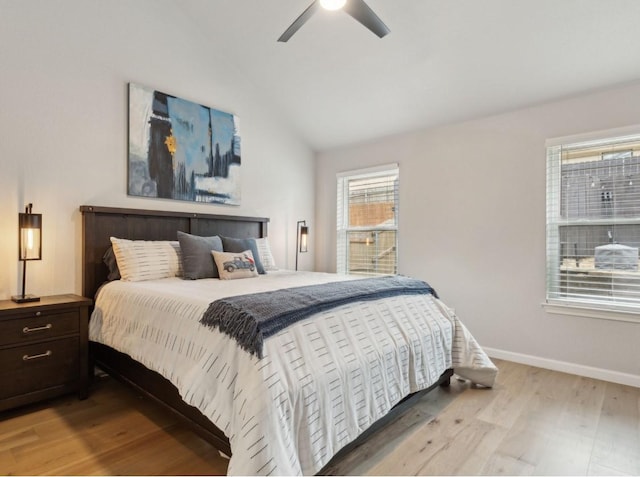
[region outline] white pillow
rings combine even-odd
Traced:
[[[130,240],[110,237],[122,281],[141,281],[178,276],[182,276],[182,262],[179,241],[156,241]]]
[[[258,273],[255,261],[251,250],[247,250],[242,252],[219,252],[212,249],[211,253],[216,263],[221,280],[230,280],[235,279],[257,277]]]
[[[278,269],[276,265],[270,247],[270,245],[267,237],[263,238],[256,238],[255,240],[257,248],[263,267],[265,271],[277,271]]]

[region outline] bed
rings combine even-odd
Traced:
[[[265,357],[252,356],[219,331],[204,327],[197,320],[210,301],[229,295],[274,291],[284,288],[332,282],[343,279],[334,275],[281,271],[266,274],[251,280],[186,280],[176,277],[130,283],[116,280],[106,285],[108,270],[102,261],[112,236],[134,240],[161,241],[175,240],[178,231],[198,236],[223,236],[241,238],[266,238],[268,219],[263,218],[81,206],[83,221],[83,295],[93,297],[99,292],[90,325],[92,361],[102,369],[165,406],[226,455],[231,456],[229,474],[310,474],[320,472],[336,453],[355,444],[371,429],[390,417],[399,404],[409,406],[411,400],[437,386],[448,383],[454,367],[457,373],[490,387],[498,371],[450,309],[432,296],[399,297],[340,307],[291,326],[265,341]],[[375,337],[380,333],[395,343],[406,339],[408,343],[397,349]],[[176,329],[190,335],[182,352]],[[320,338],[327,344],[316,348],[318,355],[306,355]],[[352,343],[363,338],[363,347],[381,348],[362,351]],[[139,307],[140,303],[154,303],[151,311]],[[366,326],[382,326],[383,330],[373,332]],[[373,313],[372,325],[361,325]],[[170,342],[168,351],[155,345]],[[398,325],[395,313],[402,315],[403,325]],[[123,297],[129,308],[114,298]],[[363,356],[378,356],[371,363]]]

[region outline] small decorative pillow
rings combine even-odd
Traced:
[[[264,269],[266,272],[271,271],[277,271],[278,269],[272,254],[269,242],[267,237],[262,238],[256,238],[255,241],[259,256]]]
[[[223,252],[211,251],[219,272],[220,279],[227,280],[245,278],[257,277],[258,273],[255,261],[251,250],[246,250],[242,252]]]
[[[141,281],[178,276],[182,276],[182,261],[179,243],[175,241],[152,241],[120,239],[115,237],[110,238],[122,281]]]

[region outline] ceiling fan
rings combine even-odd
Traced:
[[[279,42],[287,42],[294,33],[321,7],[330,10],[339,10],[341,9],[381,38],[388,34],[391,31],[363,0],[314,0],[312,4],[296,19],[278,39]]]

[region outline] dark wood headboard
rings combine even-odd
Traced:
[[[100,285],[106,281],[108,271],[103,262],[103,255],[111,245],[110,236],[135,240],[177,240],[177,231],[203,236],[219,235],[242,238],[259,237],[267,237],[268,218],[161,211],[90,206],[83,205],[79,208],[83,216],[83,279],[82,286],[83,296],[93,298]]]

